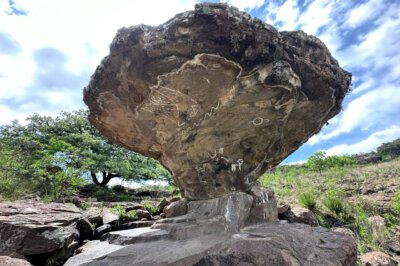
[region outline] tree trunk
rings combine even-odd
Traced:
[[[102,187],[106,187],[106,186],[112,178],[116,177],[120,177],[120,175],[118,174],[104,171],[100,172],[102,173],[102,181],[100,182],[97,177],[97,174],[93,171],[89,172],[91,173],[92,180],[94,183],[95,184]]]

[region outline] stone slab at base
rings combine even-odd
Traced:
[[[239,232],[232,234],[226,233],[206,235],[186,240],[165,239],[151,242],[133,244],[107,254],[103,254],[101,258],[76,264],[67,264],[65,265],[106,266],[132,265],[148,266],[175,265],[173,266],[202,265],[261,265],[298,266],[302,265],[317,266],[336,266],[343,265],[350,266],[356,264],[356,244],[353,238],[344,234],[336,233],[320,227],[313,227],[302,224],[290,224],[283,222],[270,223],[246,227]]]

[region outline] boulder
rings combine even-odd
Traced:
[[[218,198],[205,200],[191,201],[187,203],[187,214],[181,216],[159,220],[151,228],[167,230],[173,239],[186,239],[193,238],[204,235],[225,232],[237,232],[248,222],[253,202],[253,197],[247,193],[241,192],[233,192],[229,194]],[[178,203],[180,201],[177,201],[170,204]]]
[[[185,199],[192,200],[210,199],[226,195],[233,191],[248,192],[261,174],[267,169],[275,166],[320,130],[323,125],[340,111],[343,98],[349,90],[351,74],[343,70],[320,40],[301,31],[279,32],[269,25],[225,4],[204,3],[196,5],[194,10],[179,14],[165,23],[156,27],[141,25],[120,29],[111,44],[110,53],[97,68],[84,92],[84,100],[90,111],[89,119],[110,141],[160,161],[173,175],[175,181]]]
[[[335,227],[330,229],[333,230],[331,231],[338,233],[340,233],[351,236],[352,237],[355,239],[356,239],[356,237],[354,233],[351,229],[343,227]]]
[[[368,224],[369,229],[371,233],[379,233],[383,234],[386,228],[385,225],[385,219],[382,217],[378,215],[370,217],[367,218]]]
[[[93,230],[94,225],[90,223],[90,221],[86,218],[81,218],[77,223],[76,227],[78,230],[80,234],[80,241],[87,239],[92,239],[94,235],[94,228]]]
[[[179,241],[175,241],[171,239],[164,239],[148,242],[131,244],[116,251],[98,254],[96,260],[78,259],[79,256],[83,257],[89,253],[83,252],[67,262],[66,266],[79,265],[107,266],[128,265],[154,266],[162,265],[271,265],[289,266],[298,265],[318,266],[323,265],[341,265],[346,266],[355,265],[357,251],[354,239],[346,235],[335,233],[320,227],[312,227],[302,224],[290,224],[271,222],[271,223],[254,226],[246,227],[240,232],[234,234],[216,233]],[[75,264],[69,263],[74,260]]]
[[[103,223],[102,214],[102,210],[98,207],[90,207],[84,210],[83,211],[83,217],[87,218],[89,222],[93,224],[100,225]]]
[[[247,225],[264,223],[274,221],[278,219],[277,201],[274,195],[274,190],[257,186],[253,186],[249,194],[253,196],[253,200],[250,212],[249,217],[246,222]]]
[[[283,202],[279,201],[278,202],[277,208],[278,214],[278,216],[282,215],[287,212],[290,208],[291,207],[287,204]]]
[[[76,228],[77,221],[82,217],[82,213],[77,207],[72,204],[51,203],[47,204],[34,202],[16,202],[14,203],[0,203],[0,255],[9,252],[14,252],[26,257],[32,262],[40,261],[42,263],[49,259],[50,260],[61,262],[71,255],[76,246],[80,234]]]
[[[13,258],[6,256],[0,256],[0,265],[3,266],[32,266],[28,261],[21,259]]]
[[[398,255],[400,255],[400,231],[398,231],[391,237],[392,238],[387,241],[386,242],[384,246],[385,246],[385,248]],[[400,261],[399,262],[400,264]]]
[[[171,203],[165,207],[164,208],[163,213],[164,213],[166,218],[169,218],[178,216],[183,215],[187,213],[187,201],[183,200],[179,200]]]
[[[285,219],[292,223],[302,223],[307,224],[313,226],[317,226],[318,222],[316,217],[313,212],[308,209],[300,207],[292,207],[294,208],[290,208],[287,212],[283,214],[284,219]]]
[[[163,211],[164,208],[172,202],[168,200],[169,199],[164,198],[157,204],[157,208],[161,211]]]
[[[151,220],[151,215],[147,210],[143,210],[140,209],[136,210],[136,214],[139,220],[143,219],[147,220]]]
[[[366,266],[396,266],[397,264],[389,255],[379,251],[372,251],[364,254],[360,257],[361,265]]]
[[[108,232],[112,231],[112,226],[109,224],[105,224],[101,226],[97,228],[96,227],[95,233],[95,237],[99,238],[102,235]]]

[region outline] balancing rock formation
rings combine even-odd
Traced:
[[[326,122],[340,111],[342,100],[349,89],[351,74],[341,69],[326,47],[320,40],[301,31],[291,32],[278,32],[271,26],[246,14],[224,4],[198,4],[194,10],[179,14],[162,25],[155,27],[141,25],[120,29],[110,47],[110,54],[101,62],[84,91],[84,100],[90,110],[89,120],[110,140],[127,148],[158,160],[171,171],[178,186],[185,197],[190,200],[210,199],[236,191],[248,191],[259,176],[267,169],[275,166],[321,129]]]
[[[84,91],[84,100],[90,110],[89,119],[108,139],[127,148],[158,160],[171,172],[185,199],[168,207],[179,207],[179,216],[159,220],[151,228],[111,233],[102,237],[100,243],[89,243],[83,247],[84,252],[70,259],[66,265],[327,265],[355,265],[357,252],[355,240],[349,236],[317,227],[278,220],[277,202],[272,190],[258,186],[257,178],[267,169],[275,166],[321,129],[326,122],[340,111],[342,101],[349,89],[351,74],[341,69],[324,44],[319,40],[302,32],[278,32],[272,27],[228,5],[203,3],[195,6],[195,10],[182,13],[158,27],[142,25],[121,29],[111,44],[110,55],[103,59]],[[112,251],[104,253],[104,247],[113,247]]]

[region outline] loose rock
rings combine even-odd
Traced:
[[[390,256],[382,252],[378,251],[373,251],[365,254],[360,257],[360,260],[363,266],[396,266],[397,264]]]
[[[0,265],[3,266],[32,266],[28,261],[20,259],[8,257],[9,256],[0,256]]]
[[[187,201],[183,200],[178,200],[180,201],[175,201],[170,204],[164,208],[163,213],[164,213],[166,218],[176,217],[177,216],[183,215],[187,213]]]
[[[285,219],[292,223],[302,223],[307,224],[313,226],[317,226],[318,222],[313,212],[308,209],[300,207],[294,207],[290,209],[284,214]]]

